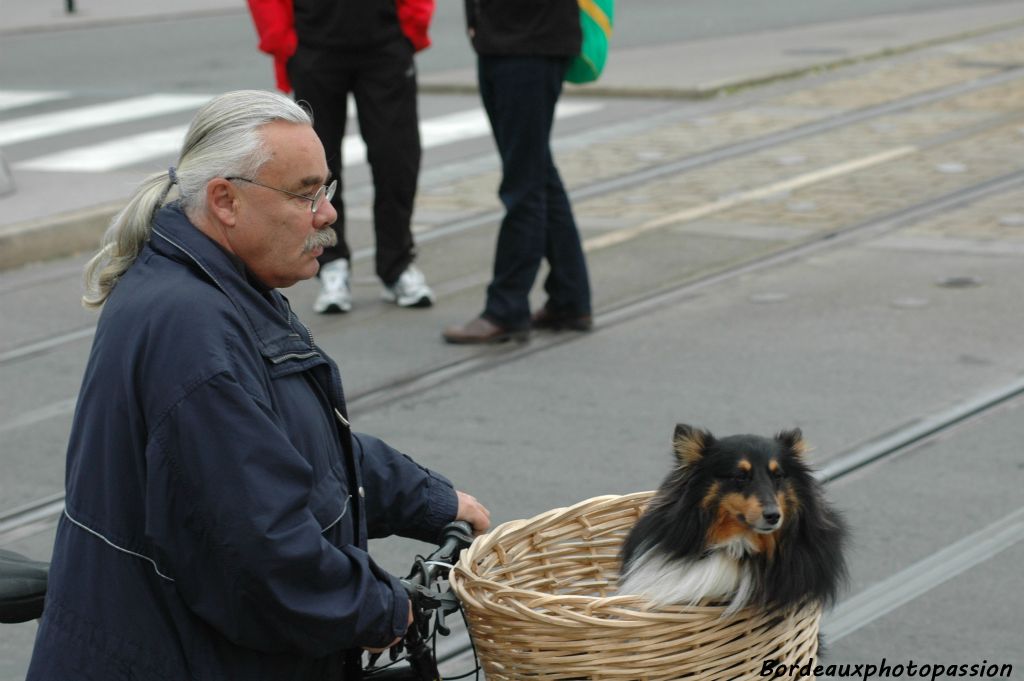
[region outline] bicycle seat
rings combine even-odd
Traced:
[[[14,552],[0,549],[0,623],[17,623],[39,618],[42,614],[48,578],[48,563],[35,561]]]

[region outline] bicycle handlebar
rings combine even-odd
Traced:
[[[414,619],[405,636],[403,642],[409,666],[405,671],[386,668],[376,668],[375,664],[380,655],[371,656],[369,665],[366,669],[368,679],[423,679],[432,680],[437,678],[437,664],[428,641],[432,636],[430,632],[430,620],[434,618],[434,631],[447,636],[450,632],[445,623],[445,616],[459,610],[459,603],[451,591],[439,591],[432,588],[440,577],[446,577],[461,551],[473,542],[472,526],[463,521],[455,521],[447,525],[442,531],[438,548],[425,558],[417,558],[408,577],[401,580],[409,595]],[[391,653],[392,663],[396,658],[397,649],[393,649]]]
[[[412,571],[405,581],[421,586],[428,586],[436,579],[439,569],[447,569],[456,561],[461,550],[469,546],[473,540],[473,531],[471,525],[464,521],[454,521],[444,527],[441,534],[441,540],[437,549],[426,558],[416,563]]]

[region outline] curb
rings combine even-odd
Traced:
[[[150,22],[159,22],[228,16],[247,12],[246,8],[193,9],[185,12],[114,17],[69,15],[55,22],[28,24],[11,28],[0,28],[0,37],[74,30],[85,28],[99,28],[129,25]]]
[[[34,262],[69,256],[98,249],[100,240],[112,219],[124,207],[124,202],[116,202],[23,223],[0,229],[0,272]]]
[[[637,87],[625,85],[605,85],[599,84],[567,85],[562,93],[566,96],[615,98],[631,98],[704,100],[778,82],[826,72],[853,65],[903,55],[949,43],[983,36],[1024,27],[1024,19],[1019,19],[894,47],[886,48],[860,55],[847,57],[765,74],[745,76],[689,87]],[[419,83],[418,88],[421,93],[444,95],[464,95],[479,93],[476,83],[439,81],[435,82]]]

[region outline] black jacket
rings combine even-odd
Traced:
[[[231,258],[172,205],[157,213],[152,238],[104,304],[77,407],[68,451],[66,510],[58,528],[45,607],[28,676],[29,681],[187,681],[336,681],[351,647],[386,644],[405,629],[408,607],[404,588],[367,555],[367,538],[395,533],[431,541],[455,515],[458,501],[450,484],[377,439],[350,432],[337,366],[312,340],[278,291],[262,291],[250,284]]]
[[[465,0],[467,24],[473,46],[478,55],[513,56],[540,56],[575,57],[580,51],[582,38],[581,33],[578,0]]]
[[[294,15],[295,29],[300,46],[323,50],[343,50],[363,49],[387,43],[403,37],[394,0],[294,0]]]

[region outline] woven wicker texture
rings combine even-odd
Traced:
[[[451,575],[452,587],[464,605],[471,633],[488,681],[517,681],[523,679],[571,679],[649,681],[696,678],[705,681],[759,679],[765,659],[803,665],[816,654],[821,607],[810,606],[783,613],[771,613],[749,608],[723,618],[724,607],[675,606],[657,609],[637,596],[615,596],[619,548],[653,493],[646,492],[631,495],[596,497],[570,507],[501,525],[466,549]]]

